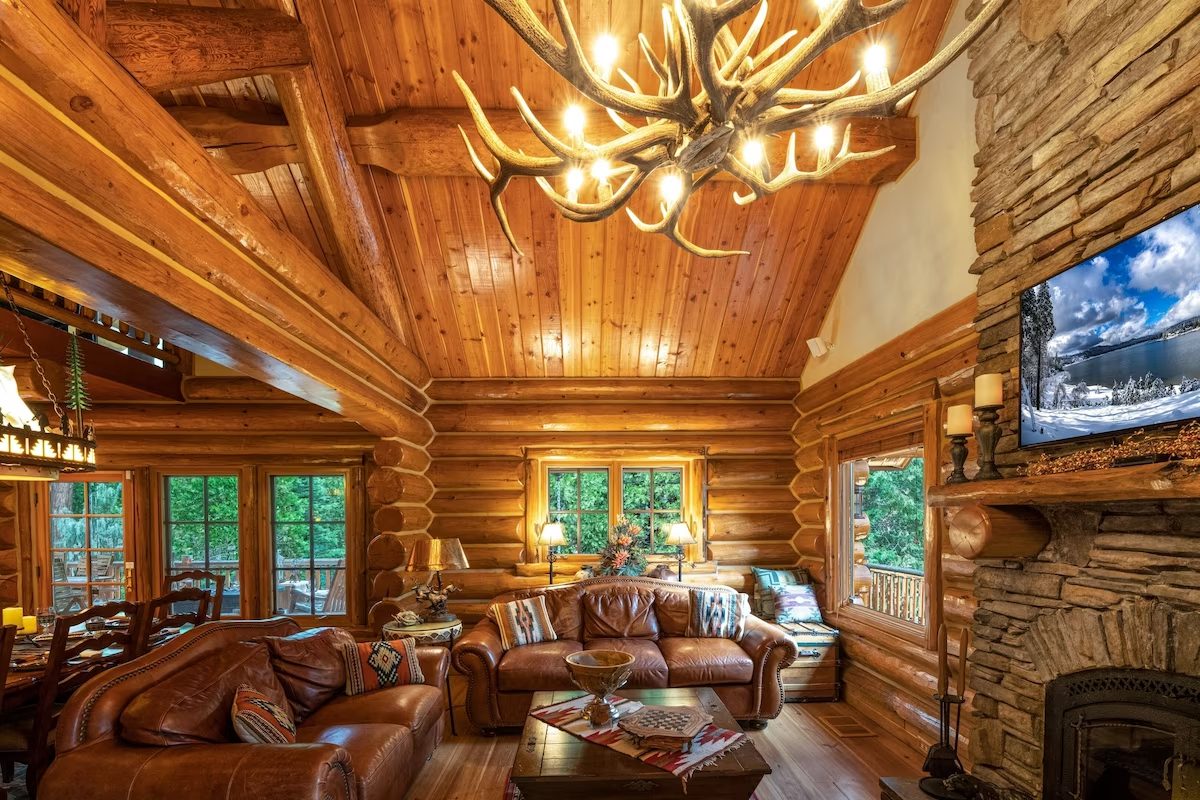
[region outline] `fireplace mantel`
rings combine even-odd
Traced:
[[[953,508],[973,505],[992,506],[1054,506],[1084,504],[1105,504],[1121,502],[1152,502],[1162,500],[1200,499],[1200,460],[1188,460],[1155,463],[1124,467],[966,483],[933,487],[928,494],[928,502],[933,507]]]

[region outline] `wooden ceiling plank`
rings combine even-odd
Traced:
[[[264,216],[242,186],[223,172],[137,83],[52,6],[21,5],[0,16],[0,93],[6,112],[0,115],[0,156],[4,161],[3,215],[63,249],[95,264],[60,263],[50,290],[78,296],[86,302],[181,344],[205,335],[211,343],[224,334],[249,338],[254,330],[256,348],[273,356],[229,365],[290,391],[311,391],[337,410],[370,418],[377,429],[405,416],[401,403],[422,407],[428,372],[422,362],[402,344],[299,243]],[[186,333],[147,320],[148,310],[130,314],[105,298],[119,286],[153,286],[162,298],[194,313],[204,309],[209,328],[189,328]],[[135,247],[147,269],[135,270],[115,253]],[[75,291],[63,292],[62,276],[79,270]],[[43,276],[28,267],[13,272],[37,282]],[[38,246],[17,230],[11,236],[28,248]],[[117,236],[127,237],[125,248],[113,249]],[[226,314],[220,321],[207,320],[209,311]],[[28,130],[38,130],[37,141],[29,141]],[[302,371],[285,365],[302,362]]]
[[[443,181],[457,218],[466,257],[466,274],[469,279],[469,299],[482,334],[483,349],[487,362],[485,375],[511,374],[508,334],[501,322],[501,318],[507,311],[502,311],[495,286],[489,244],[485,233],[484,210],[480,207],[478,185],[466,179],[449,179]]]
[[[663,326],[663,319],[668,300],[666,289],[672,262],[672,254],[668,248],[651,252],[648,262],[648,275],[643,285],[646,299],[643,303],[640,344],[634,374],[641,377],[653,377],[656,373],[658,354],[658,344]]]
[[[666,303],[663,327],[660,332],[654,376],[660,378],[666,378],[674,375],[683,316],[688,304],[687,290],[691,268],[687,254],[680,248],[674,248],[674,252],[669,255],[670,277],[666,293]]]
[[[559,276],[561,314],[563,337],[563,376],[568,377],[581,377],[584,373],[581,368],[582,342],[583,331],[582,326],[581,282],[582,264],[579,239],[582,235],[582,225],[565,225],[556,213],[552,222],[557,230],[558,249],[556,266]]]
[[[513,230],[524,255],[519,255],[509,247],[497,222],[490,213],[485,218],[493,251],[499,250],[502,258],[507,256],[512,272],[512,287],[520,332],[521,353],[525,377],[544,377],[546,373],[546,361],[543,354],[543,333],[538,296],[530,201],[530,185],[526,182],[511,188],[508,211],[514,224]]]
[[[708,210],[715,219],[705,214],[703,225],[699,224],[700,214],[694,214],[691,221],[693,232],[689,234],[693,241],[702,241],[705,245],[725,250],[737,250],[749,215],[748,210],[734,206],[717,187],[705,186],[701,196],[693,201],[695,208]],[[714,375],[715,354],[723,333],[721,326],[730,297],[736,272],[737,258],[712,259],[716,264],[701,329],[705,333],[700,338],[694,362],[697,374]],[[722,203],[729,203],[729,208],[718,211]]]
[[[581,272],[581,334],[582,338],[581,361],[581,375],[595,375],[601,373],[601,341],[603,286],[606,259],[602,239],[597,236],[600,230],[597,224],[578,225],[581,234],[578,241]],[[561,220],[560,224],[571,225],[569,221]]]
[[[626,272],[623,305],[617,312],[620,320],[619,336],[620,340],[619,360],[616,364],[616,374],[622,377],[637,376],[640,350],[642,343],[642,310],[647,303],[652,302],[646,280],[649,265],[663,242],[656,237],[635,234],[628,250],[610,259],[613,268]],[[631,224],[626,218],[620,224]],[[654,191],[653,187],[647,187],[646,192]]]
[[[628,271],[624,259],[604,271],[600,335],[601,357],[601,374],[612,377],[620,374],[622,338],[627,302],[626,276]],[[597,235],[603,238],[603,245],[607,254],[630,254],[630,245],[626,232],[629,224],[622,214],[592,226],[598,230]],[[636,278],[633,283],[636,288]]]
[[[214,8],[132,2],[108,3],[105,26],[107,51],[149,91],[204,84],[233,78],[266,73],[280,73],[307,65],[310,57],[306,33],[297,20],[276,10]]]
[[[562,377],[564,373],[563,350],[563,307],[560,299],[563,295],[560,284],[558,214],[549,204],[539,202],[541,194],[526,186],[530,199],[531,232],[533,240],[532,261],[535,277],[545,373],[547,377]]]
[[[462,223],[446,179],[426,179],[423,184],[443,248],[442,265],[457,326],[447,333],[463,336],[470,375],[490,375],[488,331],[483,326],[475,300],[472,272],[477,269],[477,258],[464,239]]]
[[[752,313],[751,299],[759,264],[766,256],[766,242],[778,196],[774,196],[756,201],[765,205],[745,214],[746,221],[745,230],[733,246],[749,253],[731,260],[732,280],[729,297],[717,327],[716,346],[711,374],[725,376],[731,375],[733,371],[733,362],[738,355],[746,356],[746,344],[741,337],[743,319]]]

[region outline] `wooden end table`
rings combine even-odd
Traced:
[[[632,797],[652,797],[656,800],[749,800],[763,777],[772,771],[751,741],[713,763],[694,772],[689,780],[687,795],[679,778],[668,772],[606,747],[585,741],[529,715],[526,722],[510,777],[526,800],[561,800],[566,797],[588,800],[628,800]],[[715,725],[731,730],[742,730],[712,689],[705,687],[667,689],[623,690],[616,692],[621,696],[656,705],[691,705],[701,708],[712,716]],[[533,694],[531,709],[582,696],[580,691],[543,692]]]
[[[452,647],[454,642],[462,635],[463,625],[461,620],[455,619],[447,622],[429,622],[408,626],[401,625],[393,621],[383,624],[382,634],[384,641],[408,637],[413,637],[418,645]],[[449,673],[446,679],[446,689],[447,705],[452,735],[457,735]]]

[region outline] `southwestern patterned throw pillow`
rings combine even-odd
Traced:
[[[809,584],[788,586],[778,586],[773,588],[774,604],[776,613],[775,620],[778,624],[793,623],[822,623],[821,611],[813,586]]]
[[[296,728],[286,709],[268,699],[267,696],[248,685],[242,684],[237,691],[231,711],[233,727],[240,740],[247,743],[258,744],[291,744],[296,742]]]
[[[749,611],[747,598],[745,594],[714,590],[701,590],[695,589],[690,592],[690,610],[687,636],[695,638],[726,638],[740,641],[744,634],[746,619]]]
[[[423,684],[425,679],[416,655],[415,641],[411,636],[399,639],[385,641],[343,644],[341,648],[347,671],[346,694],[351,696],[399,685]]]
[[[807,574],[802,570],[786,569],[767,569],[756,567],[751,567],[755,577],[754,600],[754,613],[764,620],[774,620],[776,615],[772,589],[778,586],[807,584],[808,580]]]
[[[488,614],[498,626],[504,651],[520,646],[553,641],[559,639],[550,620],[544,595],[536,595],[532,597],[509,602],[492,604],[489,609]]]

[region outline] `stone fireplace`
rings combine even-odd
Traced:
[[[1115,798],[1180,800],[1200,797],[1196,742],[1200,724],[1200,501],[1178,501],[1038,506],[1052,534],[1049,543],[1032,558],[978,559],[975,580],[977,599],[970,685],[975,692],[971,758],[980,777],[1052,800],[1105,800]]]

